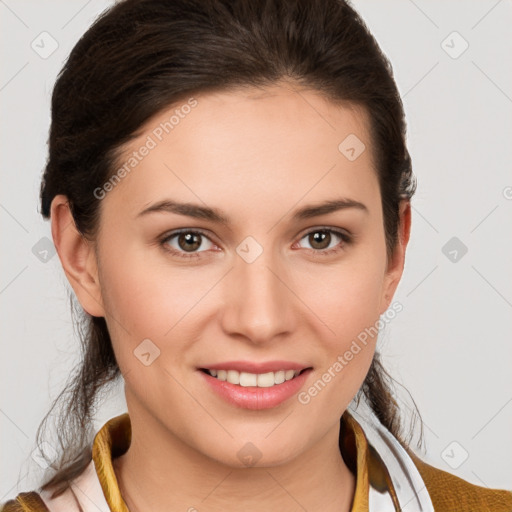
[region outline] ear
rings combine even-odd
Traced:
[[[411,223],[411,212],[410,201],[405,199],[400,202],[399,211],[399,223],[397,241],[393,254],[388,264],[382,292],[381,307],[380,314],[383,314],[389,307],[402,275],[405,261],[405,254],[410,235]]]
[[[50,214],[52,237],[64,271],[83,309],[92,316],[100,317],[104,316],[104,310],[98,274],[96,256],[92,242],[86,240],[77,229],[69,207],[68,197],[61,194],[56,196],[52,201]]]

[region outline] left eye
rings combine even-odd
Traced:
[[[316,252],[327,253],[336,252],[342,248],[340,247],[335,247],[340,245],[340,243],[331,246],[331,242],[336,242],[336,237],[342,240],[342,246],[345,244],[349,244],[351,240],[350,236],[344,232],[328,228],[317,229],[311,231],[301,238],[301,240],[307,240]]]

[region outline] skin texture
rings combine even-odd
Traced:
[[[196,368],[230,360],[291,360],[314,368],[302,390],[309,388],[347,350],[359,333],[374,325],[389,306],[402,274],[410,229],[410,203],[402,202],[399,238],[393,257],[387,261],[380,191],[371,151],[366,112],[355,107],[334,105],[315,92],[279,84],[271,87],[196,95],[197,104],[101,201],[101,227],[96,244],[84,240],[76,230],[64,195],[57,196],[51,205],[52,233],[63,268],[83,308],[92,315],[105,317],[124,380],[126,398],[132,424],[132,442],[129,450],[114,463],[121,490],[131,512],[188,510],[191,506],[200,511],[261,510],[349,511],[356,482],[338,450],[339,419],[363,382],[375,351],[376,336],[306,405],[293,397],[275,408],[257,411],[238,408],[225,402],[206,386]],[[232,221],[227,225],[162,211],[135,218],[147,206],[165,198],[217,208]],[[209,238],[199,237],[195,252],[198,257],[186,259],[165,250],[157,241],[172,231],[183,228],[202,229]],[[291,220],[295,209],[342,197],[362,202],[368,210],[349,208],[301,221]],[[143,144],[158,124],[168,119],[179,105],[158,114],[124,150],[120,166]],[[337,147],[349,134],[355,134],[367,148],[352,162]],[[133,352],[148,337],[161,352],[149,366],[143,365]],[[235,249],[250,235],[264,251],[250,264]],[[236,454],[249,441],[262,453],[255,466],[247,467]],[[349,245],[332,232],[330,241],[318,242],[310,233],[328,227],[352,234]],[[175,237],[165,244],[186,257],[188,245]],[[323,255],[326,250],[338,247],[339,252]]]

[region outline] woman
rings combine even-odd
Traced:
[[[412,452],[401,432],[400,414],[375,347],[383,319],[401,309],[392,299],[402,275],[411,222],[410,201],[416,187],[406,146],[404,112],[389,64],[356,12],[340,1],[123,0],[102,15],[78,42],[58,79],[53,93],[50,154],[41,189],[42,215],[52,221],[52,233],[62,266],[84,313],[84,359],[65,406],[59,437],[63,448],[52,475],[38,491],[22,493],[5,504],[3,510],[209,511],[252,510],[366,511],[370,510],[501,511],[512,510],[512,491],[481,488],[423,462]],[[102,387],[123,376],[128,412],[107,422],[90,443],[89,436],[95,401]]]

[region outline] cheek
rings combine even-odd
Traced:
[[[173,327],[179,317],[186,313],[187,298],[183,296],[183,280],[169,275],[169,271],[151,263],[132,250],[127,249],[103,258],[100,275],[103,301],[106,309],[106,319],[118,360],[129,354],[146,338],[153,340],[160,346],[159,339]],[[120,257],[121,252],[124,256]]]
[[[333,407],[336,414],[346,406],[357,392],[365,378],[373,357],[378,336],[381,298],[385,267],[385,248],[383,242],[380,246],[374,245],[363,248],[336,268],[325,269],[306,282],[302,292],[308,298],[307,303],[327,328],[322,328],[318,333],[322,342],[324,354],[318,376],[319,380],[315,388],[310,390],[313,395],[324,389],[322,396],[317,402],[320,411],[322,407]]]
[[[163,261],[149,261],[142,253],[126,250],[124,258],[104,258],[102,269],[102,293],[107,312],[106,319],[116,357],[123,373],[136,368],[140,370],[140,362],[134,357],[140,352],[148,352],[142,347],[148,347],[151,355],[158,354],[159,359],[158,364],[170,369],[190,365],[190,361],[186,360],[188,348],[201,338],[204,321],[208,318],[208,313],[205,309],[205,298],[219,278],[218,271],[194,271],[189,268],[173,266]],[[148,338],[154,346],[146,342]]]
[[[109,256],[102,259],[102,292],[108,312],[114,321],[119,321],[127,331],[152,336],[161,337],[200,300],[206,289],[205,281],[197,278],[197,274],[188,269],[176,267],[168,263],[161,256],[153,257],[151,253],[155,253],[160,249],[132,247],[125,244],[125,248],[111,252]]]
[[[322,329],[323,334],[320,338],[323,350],[321,364],[317,368],[313,379],[297,398],[312,417],[326,416],[326,421],[336,422],[361,387],[372,361],[378,336],[379,304],[382,276],[377,266],[371,269],[366,265],[365,272],[356,272],[356,267],[351,267],[351,272],[339,272],[336,277],[331,277],[331,281],[311,296],[316,311],[320,312],[319,316],[328,329]]]
[[[384,275],[384,267],[380,259],[371,257],[371,251],[367,251],[370,255],[363,258],[354,258],[344,264],[317,272],[302,285],[302,296],[307,298],[307,304],[327,326],[331,332],[334,344],[338,344],[338,348],[342,348],[347,341],[377,321],[380,315],[381,298]]]

